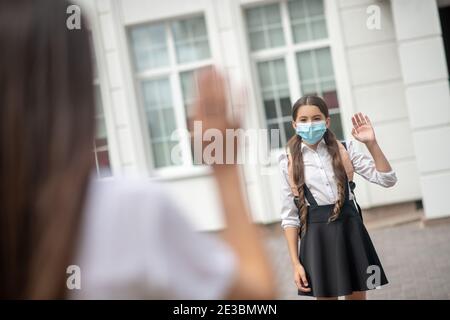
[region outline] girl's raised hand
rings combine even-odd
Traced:
[[[355,139],[365,144],[374,142],[376,140],[374,130],[370,121],[369,118],[361,113],[357,113],[352,116],[352,122],[353,126],[352,130],[352,134]]]

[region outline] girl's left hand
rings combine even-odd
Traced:
[[[355,139],[365,144],[374,142],[376,138],[375,137],[375,133],[369,118],[361,113],[357,113],[353,115],[352,120],[353,127],[352,130],[352,134]]]

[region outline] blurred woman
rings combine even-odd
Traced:
[[[223,239],[195,232],[162,186],[154,182],[117,179],[99,181],[95,179],[92,146],[95,129],[91,58],[88,35],[84,18],[81,30],[70,30],[66,28],[68,2],[60,0],[0,0],[0,246],[0,298],[120,298],[215,299],[230,298],[269,299],[275,297],[272,271],[256,228],[252,224],[240,189],[237,165],[212,165],[222,203],[227,227],[223,233]],[[200,98],[195,110],[204,130],[214,127],[223,131],[237,126],[226,119],[226,103],[222,78],[213,70],[200,76]],[[66,270],[71,265],[78,265],[81,271],[81,289],[68,291]]]

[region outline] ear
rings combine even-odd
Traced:
[[[332,118],[328,117],[326,119],[326,127],[329,128],[331,123],[331,119]]]
[[[293,119],[292,121],[292,126],[295,131],[296,129],[296,123]]]

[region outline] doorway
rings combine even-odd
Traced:
[[[445,50],[448,73],[450,75],[450,1],[440,1],[439,4],[439,13],[441,25],[442,32],[442,36]],[[450,80],[450,76],[449,77],[449,82]]]

